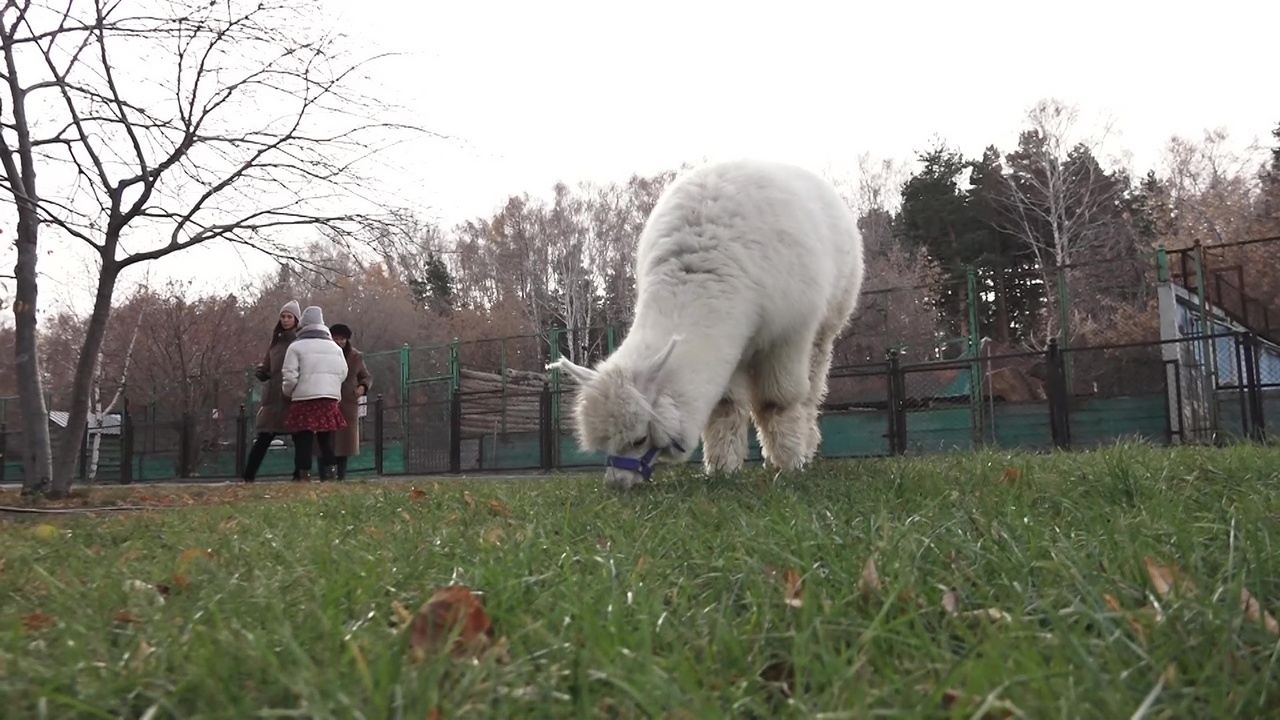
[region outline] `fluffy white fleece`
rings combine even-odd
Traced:
[[[604,451],[609,457],[605,484],[624,489],[647,480],[654,461],[683,462],[702,438],[706,472],[736,472],[745,461],[749,418],[756,426],[765,461],[782,470],[800,469],[813,458],[820,441],[818,413],[825,395],[833,345],[855,308],[863,277],[863,246],[854,215],[829,182],[806,169],[770,161],[740,160],[703,166],[676,179],[660,197],[637,243],[637,310],[627,337],[615,353],[590,369],[562,359],[554,363],[580,384],[573,413],[578,444],[585,451]]]

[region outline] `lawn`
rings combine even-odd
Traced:
[[[529,481],[385,481],[100,493],[90,499],[165,506],[145,511],[0,520],[0,695],[6,698],[5,718],[561,718],[565,717],[1102,718],[1277,717],[1280,709],[1280,569],[1280,450],[1255,447],[1175,450],[1129,446],[1087,453],[1032,456],[996,452],[821,463],[803,476],[778,480],[756,469],[735,480],[707,481],[681,469],[657,473],[655,485],[622,495],[602,489],[597,475]],[[465,625],[448,624],[465,602],[478,601]],[[451,585],[434,607],[419,611],[435,592]]]

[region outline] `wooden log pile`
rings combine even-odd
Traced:
[[[462,407],[461,430],[463,437],[521,432],[538,432],[541,418],[540,397],[544,383],[549,381],[549,376],[543,373],[506,369],[504,374],[462,368],[459,377]]]

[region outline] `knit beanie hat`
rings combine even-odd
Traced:
[[[301,312],[299,303],[295,300],[291,300],[281,308],[280,315],[287,313],[292,314],[296,320],[300,320]]]
[[[300,325],[304,327],[315,325],[324,325],[324,320],[321,308],[317,306],[309,306],[303,312],[301,316]]]

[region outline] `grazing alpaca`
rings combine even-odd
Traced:
[[[623,490],[650,478],[654,461],[685,462],[701,434],[706,473],[733,472],[742,467],[747,451],[749,417],[755,424],[765,460],[780,470],[800,469],[813,458],[820,441],[818,410],[825,397],[833,345],[855,307],[863,276],[863,245],[853,214],[831,185],[808,170],[772,162],[745,160],[706,165],[678,179],[661,195],[638,240],[636,266],[637,301],[634,322],[620,348],[592,369],[562,359],[554,362],[580,384],[574,415],[577,441],[583,450],[607,452],[606,484]]]

